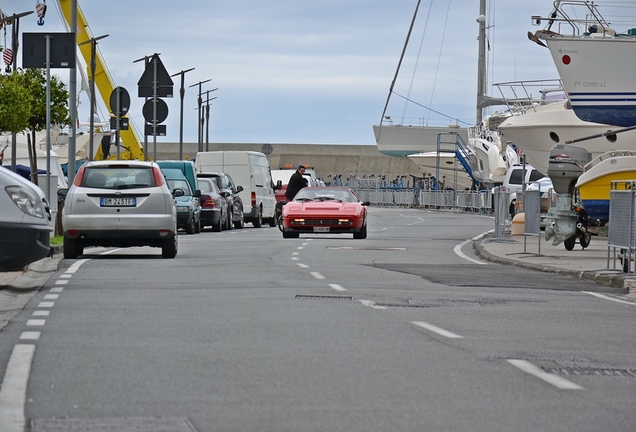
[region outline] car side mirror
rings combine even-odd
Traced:
[[[180,197],[185,195],[185,191],[183,189],[179,188],[175,188],[172,192],[172,195],[175,197]]]
[[[229,197],[231,195],[228,191],[224,190],[222,191],[220,191],[220,195],[225,198]]]
[[[240,186],[240,185],[236,187],[237,194],[238,193],[239,193],[243,191],[244,190],[242,186]]]
[[[197,198],[201,197],[201,191],[198,189],[194,191],[194,197],[198,197]]]
[[[57,192],[57,196],[59,197],[66,198],[66,197],[68,193],[68,189],[66,188],[62,188],[64,189],[59,189]]]
[[[368,206],[370,205],[370,201],[363,201],[361,204],[364,206]]]

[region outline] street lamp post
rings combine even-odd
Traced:
[[[201,109],[202,103],[202,95],[201,84],[211,81],[211,78],[203,81],[199,81],[199,82],[190,86],[190,88],[195,86],[199,87],[197,103],[198,101],[198,116],[197,120],[198,126],[198,152],[202,152],[202,113]]]
[[[173,77],[179,75],[181,76],[180,97],[180,123],[179,146],[179,160],[183,160],[183,122],[184,110],[183,110],[185,90],[184,85],[184,75],[188,72],[193,70],[196,68],[191,68],[186,70],[182,70],[179,72],[170,76]]]
[[[106,34],[101,36],[95,37],[81,43],[78,45],[83,45],[89,43],[91,44],[91,55],[90,68],[91,72],[90,91],[90,105],[89,134],[89,155],[88,160],[92,162],[94,153],[94,125],[95,103],[96,103],[95,96],[95,80],[96,58],[96,46],[98,40],[108,37],[110,35]]]
[[[218,90],[216,89],[212,90],[208,90],[206,93],[206,111],[205,115],[206,127],[206,151],[209,151],[209,126],[210,106],[210,101],[211,101],[217,98],[215,97],[210,99],[208,94],[212,91]]]

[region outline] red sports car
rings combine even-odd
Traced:
[[[353,233],[354,239],[363,239],[367,237],[367,206],[369,202],[361,202],[352,190],[346,187],[308,187],[300,190],[294,199],[283,206],[282,213],[284,238],[298,238],[300,233],[320,234],[325,233]]]

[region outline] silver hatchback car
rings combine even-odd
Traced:
[[[64,238],[64,258],[75,258],[82,254],[85,246],[110,246],[119,247],[142,246],[161,247],[163,258],[175,258],[178,249],[177,218],[174,196],[184,195],[179,189],[171,192],[158,165],[154,162],[134,161],[95,161],[86,163],[78,170],[72,186],[67,190],[59,190],[58,195],[66,196],[62,216]]]

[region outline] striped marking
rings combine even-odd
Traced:
[[[329,286],[333,289],[337,291],[345,291],[347,290],[340,285],[338,284],[329,284]]]
[[[27,384],[35,349],[35,345],[29,344],[15,344],[6,369],[0,390],[0,429],[4,432],[24,432],[26,425],[26,420],[24,414],[24,407],[26,398]]]
[[[310,272],[310,274],[314,277],[319,280],[324,280],[325,278],[321,273],[317,272]]]
[[[425,322],[417,321],[413,321],[412,324],[420,327],[442,336],[449,338],[462,338],[464,337],[451,332]]]

